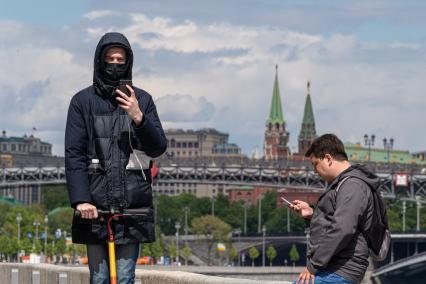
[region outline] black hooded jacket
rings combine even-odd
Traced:
[[[126,169],[132,149],[143,151],[150,157],[157,157],[165,152],[167,143],[152,97],[148,93],[141,89],[133,87],[140,108],[143,114],[142,122],[138,126],[133,123],[123,109],[116,104],[114,82],[110,82],[101,75],[103,50],[112,46],[118,46],[126,49],[128,69],[125,79],[132,79],[133,54],[129,43],[123,35],[118,33],[107,33],[100,40],[95,52],[93,85],[78,92],[71,100],[68,112],[65,136],[65,156],[66,178],[70,201],[73,208],[80,203],[91,203],[99,209],[150,208],[152,213],[146,217],[126,217],[114,222],[115,242],[119,244],[154,241],[154,222],[152,198],[151,178],[149,168],[144,169],[145,179],[140,169],[136,170]],[[107,242],[107,229],[105,223],[98,219],[90,220],[84,219],[74,216],[73,220],[72,231],[73,242],[93,244]]]
[[[308,270],[314,274],[321,270],[333,272],[355,283],[361,283],[368,265],[369,251],[368,245],[363,233],[369,229],[372,223],[373,203],[371,188],[378,188],[379,182],[379,178],[364,167],[360,165],[354,165],[343,172],[330,183],[327,189],[320,197],[315,207],[313,215],[310,222],[310,237],[308,247]],[[348,176],[350,177],[342,183],[339,190],[336,195],[336,189],[339,183]]]

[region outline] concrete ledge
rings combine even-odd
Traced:
[[[88,267],[83,267],[63,266],[48,264],[32,264],[10,263],[0,263],[0,283],[23,284],[32,283],[32,275],[33,271],[39,271],[40,279],[40,283],[57,284],[55,283],[80,284],[89,283],[89,272]],[[287,284],[292,283],[287,281],[276,281],[254,280],[223,277],[213,276],[183,271],[179,271],[155,270],[157,267],[150,269],[136,269],[136,279],[143,283],[158,284],[194,284],[198,283],[203,284],[258,284],[262,283],[269,284]],[[19,283],[11,283],[12,273],[12,269],[19,269]],[[210,267],[211,273],[216,274],[216,273],[225,274],[221,268]],[[64,272],[67,276],[66,282],[59,281],[59,274]],[[181,267],[169,267],[169,269],[174,269],[181,270]],[[206,271],[209,267],[204,268],[198,268],[202,271]],[[257,274],[260,274],[262,268],[258,269]],[[263,274],[266,274],[268,269],[266,267]],[[233,272],[228,274],[235,274],[235,270]]]

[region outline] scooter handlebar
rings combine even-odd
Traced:
[[[137,208],[135,209],[113,210],[109,211],[110,210],[103,210],[99,209],[97,210],[98,214],[98,216],[107,215],[112,215],[119,214],[125,216],[145,216],[149,214],[150,210],[149,208]],[[75,215],[79,217],[81,217],[81,212],[77,210],[75,210]]]

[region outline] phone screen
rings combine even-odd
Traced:
[[[289,206],[293,206],[293,204],[289,201],[283,197],[281,197],[281,200],[288,204]]]

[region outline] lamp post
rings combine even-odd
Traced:
[[[247,233],[247,203],[244,203],[244,235],[248,234]]]
[[[239,246],[240,248],[240,243],[241,229],[239,228],[235,230],[235,234],[239,235],[238,236],[238,246],[237,250],[238,260],[238,266],[241,266],[241,262],[240,251]]]
[[[176,262],[178,265],[179,261],[179,230],[181,226],[179,222],[177,222],[175,223],[176,235]]]
[[[262,212],[262,199],[263,195],[260,195],[259,197],[258,204],[259,202],[258,217],[258,234],[262,233],[261,232],[261,227],[262,223],[261,218],[262,214],[261,210]]]
[[[18,245],[20,242],[20,224],[22,220],[22,216],[19,212],[16,217],[16,219],[18,227]]]
[[[406,202],[404,199],[402,202],[402,231],[405,232],[406,228]]]
[[[265,240],[266,228],[263,224],[262,229],[262,267],[265,267]]]
[[[20,224],[22,220],[22,216],[19,212],[16,217],[16,219],[18,227],[18,233],[17,231],[18,235],[17,237],[18,243],[18,247],[17,258],[18,263],[20,259],[19,258],[19,253],[20,237]]]
[[[44,238],[45,236],[44,243],[44,255],[48,254],[47,253],[47,235],[48,217],[46,214],[44,219],[45,227],[45,234]]]
[[[422,205],[420,200],[420,196],[417,195],[416,197],[417,213],[417,214],[416,231],[419,232],[420,230],[420,213],[421,207]]]
[[[389,164],[390,160],[390,151],[392,151],[394,142],[394,139],[392,138],[389,139],[389,141],[387,141],[387,138],[383,138],[384,149],[386,150],[387,154],[387,161]]]
[[[185,234],[185,242],[187,246],[188,241],[187,243],[188,233],[188,215],[190,211],[190,208],[186,206],[182,209],[184,210],[185,218],[185,228],[184,226]]]
[[[373,134],[370,136],[369,137],[366,133],[364,136],[364,141],[366,146],[368,146],[369,153],[368,158],[369,163],[371,160],[371,148],[374,144],[375,139],[375,135]]]
[[[35,244],[38,240],[38,227],[40,226],[40,222],[37,220],[36,219],[33,223],[33,224],[35,227],[35,238],[33,238],[33,251],[35,248]]]
[[[215,201],[215,197],[213,196],[211,201],[212,203],[212,209],[211,214],[214,218],[215,214],[215,207],[214,209]]]

